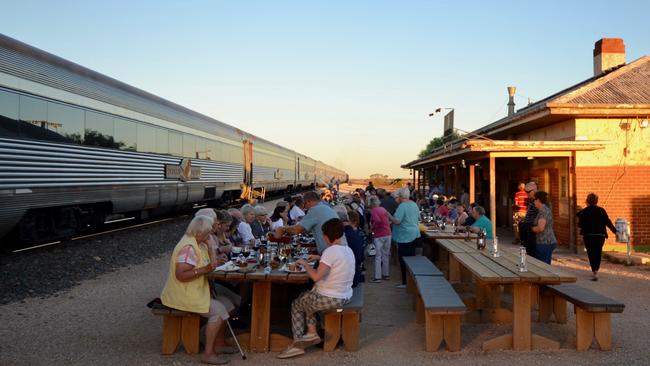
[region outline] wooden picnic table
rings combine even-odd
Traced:
[[[466,236],[465,232],[454,233],[454,230],[449,226],[445,226],[445,230],[441,230],[432,228],[428,228],[425,232],[427,237],[435,240],[440,239],[462,239]],[[470,237],[473,239],[477,237],[475,233],[470,233]]]
[[[439,250],[437,242],[438,240],[447,239],[461,239],[465,238],[465,233],[455,233],[451,226],[447,226],[444,231],[433,227],[429,227],[422,235],[423,239],[422,241],[423,247],[423,255],[435,262],[439,259]],[[470,238],[474,241],[476,237],[476,234],[470,232]]]
[[[557,284],[577,281],[575,276],[561,269],[549,265],[530,256],[526,257],[527,267],[527,272],[520,272],[518,268],[519,256],[517,248],[511,247],[500,248],[500,257],[494,257],[485,250],[477,250],[474,241],[442,239],[439,243],[440,247],[448,251],[450,257],[449,270],[449,281],[453,283],[460,280],[459,270],[461,266],[471,273],[478,283],[480,292],[491,294],[492,299],[487,299],[482,305],[487,304],[499,307],[500,299],[500,292],[497,288],[501,285],[513,285],[513,308],[512,315],[513,329],[512,334],[506,334],[484,342],[482,346],[483,350],[510,349],[521,351],[527,351],[533,349],[558,349],[560,343],[532,333],[531,326],[531,313],[532,309],[531,294],[531,289],[540,285]]]
[[[274,270],[269,274],[265,274],[261,265],[256,271],[244,273],[236,272],[215,271],[206,275],[208,279],[233,282],[252,282],[253,290],[251,328],[249,333],[240,335],[239,338],[244,346],[248,345],[248,351],[255,352],[281,351],[291,343],[292,339],[283,335],[270,332],[271,304],[271,291],[273,283],[290,284],[302,284],[308,282],[309,276],[305,273],[289,273],[278,270]]]

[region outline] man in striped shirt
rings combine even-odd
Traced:
[[[525,246],[527,254],[534,257],[535,253],[535,247],[536,239],[534,234],[531,229],[533,226],[539,210],[534,206],[534,196],[538,189],[537,183],[531,181],[525,185],[525,192],[528,196],[528,201],[526,213],[520,228],[520,238],[523,246]]]
[[[513,229],[515,236],[513,244],[518,244],[521,242],[520,237],[520,226],[524,217],[525,217],[527,211],[528,195],[525,191],[525,183],[521,182],[518,186],[519,190],[515,193],[514,198],[514,207],[515,211],[513,215]]]

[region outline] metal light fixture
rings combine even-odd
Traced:
[[[650,122],[649,123],[648,119],[645,119],[640,122],[640,128],[647,128],[649,126]]]
[[[461,165],[463,169],[466,168],[466,164],[464,159],[461,160]]]

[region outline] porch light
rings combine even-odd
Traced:
[[[640,122],[640,128],[647,128],[649,124],[649,123],[648,119],[645,119]]]
[[[466,168],[466,164],[464,159],[461,160],[461,165],[464,170]]]
[[[529,156],[528,158],[527,156],[527,160],[532,160],[535,158],[533,156]]]

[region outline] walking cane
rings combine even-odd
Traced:
[[[230,324],[228,319],[225,320],[225,321],[234,340],[242,357],[243,360],[246,360],[246,356],[242,349],[234,332]],[[215,288],[212,286],[210,286],[210,290],[212,295],[212,298],[216,298],[217,294]]]
[[[234,332],[230,324],[228,319],[226,319],[226,323],[233,338],[237,346],[242,358],[242,360],[246,360],[246,358],[247,358],[240,345],[238,341],[237,337]]]

